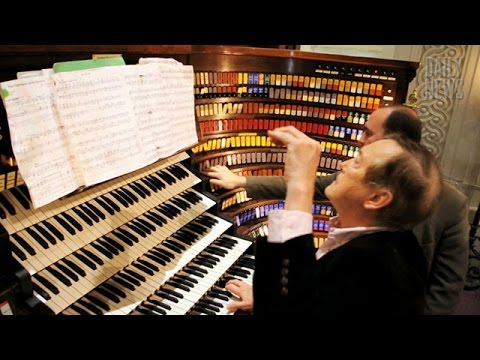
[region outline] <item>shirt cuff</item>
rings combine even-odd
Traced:
[[[296,237],[312,233],[313,215],[302,211],[290,210],[273,210],[269,212],[268,219],[268,236],[267,241],[273,243],[283,243]]]

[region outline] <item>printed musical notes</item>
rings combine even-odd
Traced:
[[[193,68],[174,61],[150,61],[143,59],[140,65],[112,66],[57,73],[42,71],[23,74],[19,79],[1,83],[2,97],[6,108],[14,152],[19,168],[29,189],[34,207],[40,207],[73,191],[81,186],[89,186],[124,174],[148,165],[198,143],[194,113]]]

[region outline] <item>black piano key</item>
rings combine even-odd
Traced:
[[[151,276],[153,276],[155,274],[152,270],[145,266],[140,263],[135,262],[131,264],[138,269],[146,273]]]
[[[71,209],[75,212],[75,214],[78,216],[87,224],[90,226],[93,226],[93,222],[79,207],[75,207]]]
[[[94,221],[98,223],[99,221],[100,223],[100,218],[86,205],[88,204],[82,204],[78,205],[87,216]]]
[[[43,223],[46,226],[48,230],[50,230],[53,234],[58,240],[62,241],[66,238],[64,236],[56,227],[46,220],[44,220]]]
[[[162,307],[167,310],[171,310],[172,309],[171,306],[162,302],[152,298],[149,298],[148,301],[149,302],[156,305],[160,307]]]
[[[157,313],[159,313],[163,315],[166,315],[166,311],[163,309],[159,307],[152,304],[147,303],[149,302],[145,302],[141,304],[141,306],[151,310]]]
[[[35,291],[46,300],[50,300],[51,298],[51,296],[39,286],[35,283],[33,283],[32,286],[34,291]]]
[[[49,244],[56,245],[57,242],[55,238],[45,229],[39,224],[35,224],[34,227],[41,235],[51,243]]]
[[[166,299],[175,303],[178,303],[179,301],[177,297],[173,296],[168,293],[163,291],[162,288],[159,290],[155,291],[155,295],[164,299]]]
[[[149,310],[148,314],[151,315],[166,315],[167,313],[166,311],[161,308],[160,308],[157,306],[143,302],[139,307],[139,309],[147,309]]]
[[[228,272],[227,273],[232,275],[236,275],[243,278],[248,279],[250,274],[244,271],[230,269],[226,271]]]
[[[45,278],[39,274],[38,273],[34,275],[35,280],[36,279],[49,290],[56,295],[58,295],[60,290],[49,281]]]
[[[208,271],[196,265],[191,264],[187,265],[192,269],[196,271],[204,274],[208,274]]]
[[[205,307],[198,305],[196,305],[195,308],[196,310],[208,315],[216,315],[216,312],[213,311],[209,309],[206,309]]]
[[[136,261],[143,265],[149,268],[153,271],[158,272],[160,269],[155,265],[151,263],[150,262],[143,259],[139,259]]]
[[[20,185],[19,184],[18,188],[22,193],[26,199],[28,199],[29,202],[31,202],[31,199],[27,186],[24,184]]]
[[[163,248],[158,248],[158,245],[153,248],[154,249],[159,252],[167,256],[172,259],[176,258],[175,257],[175,255],[169,251]]]
[[[4,209],[0,207],[0,218],[2,219],[6,219],[6,214],[4,210],[2,210]]]
[[[11,188],[10,191],[23,207],[27,210],[29,210],[30,209],[30,205],[28,200],[26,199],[25,198],[17,188]]]
[[[106,202],[99,198],[95,198],[94,200],[106,211],[111,215],[114,215],[115,213],[114,209],[109,206]]]
[[[97,264],[102,265],[104,264],[104,261],[92,252],[91,251],[84,248],[80,249],[80,251],[81,251],[86,255],[92,260],[96,262]]]
[[[51,267],[45,269],[47,271],[59,280],[65,285],[67,286],[71,286],[72,284],[70,280],[57,270]]]
[[[219,286],[221,285],[217,285],[220,287],[218,288],[213,287],[215,288],[210,289],[210,291],[216,294],[222,295],[228,298],[229,299],[233,296],[229,291],[222,289],[224,288]]]
[[[146,282],[146,278],[142,275],[135,271],[131,269],[126,269],[122,270],[124,271],[132,276],[136,278],[142,282]]]
[[[115,193],[119,196],[130,205],[132,205],[136,202],[126,194],[123,190],[124,189],[118,188],[113,192],[111,193]]]
[[[205,276],[204,274],[196,270],[189,267],[186,267],[182,270],[192,275],[202,278],[206,277]]]
[[[113,259],[113,254],[109,252],[109,251],[99,244],[94,242],[91,243],[91,244],[94,248],[105,256],[110,259]]]
[[[157,214],[152,213],[148,212],[149,213],[144,213],[144,216],[154,223],[160,227],[167,223],[166,222],[164,219]]]
[[[26,260],[27,258],[25,254],[22,250],[15,245],[16,244],[10,241],[10,245],[13,253],[17,255],[21,260]]]
[[[82,299],[79,299],[77,303],[83,306],[97,315],[102,315],[103,313],[103,311],[96,306]]]
[[[176,297],[180,299],[184,298],[183,294],[179,293],[180,292],[175,291],[175,287],[167,284],[164,284],[160,289],[160,291],[162,291],[172,296]]]
[[[157,208],[156,206],[156,210],[160,212],[160,213],[164,215],[168,218],[172,220],[174,219],[174,214],[170,213],[167,209],[162,206],[158,206]]]
[[[155,226],[152,225],[152,224],[145,220],[141,218],[137,218],[136,221],[140,222],[144,227],[146,227],[151,230],[151,232],[157,231],[156,230]]]
[[[135,202],[139,202],[139,201],[138,197],[133,194],[128,188],[124,187],[123,187],[118,190],[121,190]]]
[[[139,241],[137,237],[127,230],[122,228],[118,228],[117,231],[121,233],[128,238],[136,243],[140,242]]]
[[[107,298],[118,304],[119,303],[121,302],[120,298],[111,292],[101,287],[97,287],[95,290],[102,295]]]
[[[20,235],[16,234],[12,234],[12,237],[16,240],[18,244],[26,250],[32,256],[37,254],[37,253],[34,248],[31,247]]]
[[[111,195],[126,208],[128,208],[130,205],[130,203],[126,200],[118,193],[114,190],[109,193]],[[133,205],[133,200],[132,203]],[[107,197],[106,199],[108,199]],[[131,202],[131,199],[130,200]]]
[[[90,261],[88,258],[83,255],[79,253],[73,253],[74,256],[79,260],[90,268],[90,269],[95,270],[96,270],[97,267],[94,262]]]
[[[142,185],[140,181],[137,181],[133,183],[136,187],[142,191],[146,196],[151,196],[151,192],[144,186]]]
[[[183,253],[181,252],[183,251],[174,245],[171,245],[173,244],[166,242],[168,241],[163,241],[161,244],[164,246],[177,253],[179,254]]]
[[[161,170],[154,173],[158,176],[169,185],[171,185],[175,183],[176,182],[175,178],[174,178],[169,174]]]
[[[213,266],[219,263],[207,257],[200,255],[199,255],[195,258],[198,260],[202,262],[203,263],[209,264]]]
[[[101,285],[111,292],[116,295],[123,298],[126,298],[126,293],[122,290],[115,286],[109,283],[105,283]]]
[[[224,301],[229,301],[230,298],[222,294],[218,293],[213,290],[212,290],[208,292],[209,295],[215,298],[217,298]]]
[[[165,263],[166,264],[170,262],[171,262],[172,259],[164,254],[164,253],[159,252],[158,250],[154,248],[155,249],[151,249],[149,252],[158,258],[164,261]]]
[[[145,178],[147,179],[156,186],[158,190],[162,190],[162,189],[166,188],[166,185],[164,181],[163,181],[159,178],[155,176],[151,175],[150,175]]]
[[[71,308],[77,312],[78,313],[82,315],[92,315],[89,312],[82,308],[74,304],[73,304],[69,307]]]
[[[150,316],[153,315],[157,315],[154,312],[148,309],[139,307],[134,310],[136,311],[142,314],[142,315],[146,315]]]
[[[181,284],[189,288],[194,288],[195,284],[194,283],[189,281],[182,277],[176,276],[175,276],[173,280],[176,284],[177,283]]]
[[[87,202],[84,204],[100,218],[103,220],[107,219],[106,218],[105,214],[93,204],[88,202]]]
[[[197,280],[192,277],[187,275],[179,274],[177,272],[176,276],[180,278],[190,282],[193,283],[198,284],[198,280]]]
[[[173,176],[172,175],[168,170],[168,168],[160,171],[162,175],[163,175],[165,179],[167,179],[173,184],[177,182],[177,179]]]
[[[120,252],[124,252],[125,248],[119,243],[110,237],[106,236],[103,236],[103,239],[107,242],[112,246],[119,250]]]
[[[108,241],[105,240],[100,238],[96,241],[105,248],[111,253],[116,256],[119,255],[120,251],[115,247],[111,245]]]
[[[84,297],[99,307],[106,311],[110,311],[110,307],[105,303],[104,302],[93,295],[89,294],[88,294]]]
[[[149,188],[156,193],[159,189],[157,187],[152,181],[152,180],[146,177],[142,179],[139,180],[141,181]]]
[[[124,280],[129,282],[136,286],[140,286],[141,284],[141,282],[137,279],[129,275],[122,272],[118,272],[116,276],[123,278]]]
[[[144,238],[147,237],[147,234],[141,229],[137,226],[132,223],[127,223],[126,226]]]
[[[152,253],[146,253],[145,256],[159,264],[163,266],[164,266],[168,263],[167,262],[159,257]]]
[[[215,268],[213,267],[215,266],[209,263],[203,259],[197,257],[192,260],[195,264],[210,268],[211,269]]]
[[[113,277],[110,279],[117,283],[130,290],[133,291],[135,290],[135,286],[130,283],[127,281],[126,281],[117,275]]]
[[[186,247],[181,243],[177,240],[175,240],[171,238],[170,238],[166,240],[162,243],[167,242],[172,244],[178,248],[180,248],[182,250],[186,250]]]
[[[104,195],[103,195],[99,197],[113,209],[118,212],[122,211],[121,210],[119,206],[113,201],[108,197]]]
[[[81,276],[84,277],[86,276],[86,272],[75,263],[72,261],[68,259],[63,259],[64,263],[71,269]]]
[[[191,206],[186,206],[185,203],[182,202],[178,199],[174,199],[176,198],[172,199],[171,200],[172,204],[173,203],[184,210],[185,211]]]
[[[41,246],[45,249],[48,249],[49,247],[48,243],[39,235],[36,231],[29,227],[25,229],[30,236]]]
[[[83,226],[74,218],[69,214],[67,212],[63,212],[65,213],[62,213],[63,217],[74,227],[79,231],[83,231]]]
[[[11,216],[16,215],[16,211],[12,204],[6,199],[4,195],[0,192],[0,202],[9,213]]]
[[[58,262],[54,264],[68,276],[73,280],[76,282],[79,280],[79,277],[71,270],[66,266],[62,264],[60,263],[62,262]]]
[[[80,204],[78,207],[91,219],[95,222],[98,223],[100,220],[98,216],[89,208],[84,204]]]
[[[195,305],[199,306],[198,305],[202,306],[202,307],[213,311],[218,313],[222,307],[221,303],[220,306],[216,306],[209,303],[202,299],[203,300],[199,300],[199,302]]]
[[[134,242],[131,240],[126,236],[124,234],[117,231],[112,231],[112,234],[116,236],[119,239],[129,246],[131,246],[130,247],[134,245]],[[106,238],[105,236],[104,238]]]
[[[180,215],[182,211],[173,204],[171,202],[169,203],[165,203],[163,204],[165,208],[167,208],[168,211],[172,211],[170,212],[175,216]]]
[[[54,215],[54,219],[66,230],[72,235],[75,235],[76,233],[75,229],[67,223],[64,219],[57,215]]]
[[[133,183],[129,183],[128,186],[136,193],[144,199],[146,199],[147,195],[138,187]]]
[[[225,251],[221,251],[221,249],[216,249],[212,247],[208,247],[203,251],[205,251],[209,253],[217,255],[223,257],[225,257],[225,253],[226,254],[228,253]]]

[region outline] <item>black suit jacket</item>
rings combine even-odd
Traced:
[[[423,312],[427,266],[421,247],[411,231],[404,232],[382,232],[361,236],[331,251],[316,261],[312,235],[306,235],[290,240],[283,244],[268,243],[263,239],[256,242],[254,285],[254,314],[260,315],[269,314],[340,315],[385,314],[419,314]]]
[[[468,198],[448,183],[444,183],[439,204],[430,217],[412,229],[423,249],[428,264],[429,276],[426,294],[426,300],[425,313],[442,315],[451,313],[460,300],[463,289],[468,267],[469,244],[468,239]],[[247,184],[246,189],[249,197],[258,199],[285,198],[286,186],[283,177],[277,176],[253,176],[247,178]],[[315,184],[315,199],[324,199],[324,190],[335,178],[337,173],[323,177],[317,177]]]

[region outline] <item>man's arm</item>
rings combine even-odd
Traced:
[[[434,252],[430,270],[426,298],[425,314],[449,314],[453,312],[460,299],[464,286],[468,265],[469,244],[468,239],[468,199],[458,191],[446,185],[445,188],[445,200],[441,202],[439,208],[432,216],[433,227],[443,227],[443,231],[440,232],[439,238]]]
[[[279,176],[245,176],[246,184],[245,188],[247,192],[247,196],[254,199],[284,199],[286,195],[286,185],[283,177]],[[335,180],[337,173],[315,178],[315,189],[314,198],[319,200],[321,199],[325,199],[324,190],[329,185]]]

